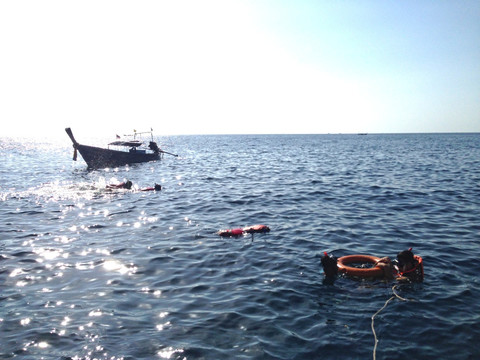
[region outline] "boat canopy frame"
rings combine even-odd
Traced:
[[[143,145],[146,146],[146,142],[145,141],[141,141],[136,139],[137,135],[139,135],[150,134],[151,140],[151,142],[154,142],[153,133],[153,129],[149,130],[151,131],[141,132],[137,132],[135,129],[133,134],[125,134],[122,136],[129,137],[133,137],[133,140],[117,140],[112,142],[107,145],[110,146],[122,146],[126,147],[135,148],[139,147]],[[121,137],[117,135],[117,139]]]
[[[134,140],[130,141],[115,141],[108,144],[110,147],[110,145],[115,146],[119,146],[134,147],[138,147],[144,144],[144,143],[137,140]]]

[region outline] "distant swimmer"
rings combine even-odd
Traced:
[[[149,187],[138,190],[140,191],[161,191],[162,187],[161,185],[155,183],[154,187]]]
[[[105,187],[108,189],[125,189],[135,191],[143,191],[141,192],[148,191],[161,191],[162,187],[161,185],[155,183],[154,187],[149,187],[138,189],[138,187],[132,188],[133,184],[130,180],[117,184],[110,184]]]
[[[132,185],[133,185],[131,181],[130,180],[126,180],[128,181],[117,184],[112,184],[106,185],[106,188],[109,189],[131,189]]]

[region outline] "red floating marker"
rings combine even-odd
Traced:
[[[244,232],[252,234],[253,233],[265,233],[270,231],[270,229],[268,226],[259,224],[257,225],[250,226],[243,228],[243,230]]]
[[[236,237],[244,234],[245,233],[251,234],[258,233],[265,233],[270,231],[270,228],[268,226],[259,224],[257,225],[250,226],[243,228],[238,228],[223,230],[218,231],[217,234],[223,237]]]
[[[216,233],[223,237],[230,237],[243,235],[243,229],[241,228],[236,228],[234,229],[221,230]]]

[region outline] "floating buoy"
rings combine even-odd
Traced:
[[[268,226],[259,224],[257,225],[250,226],[243,228],[243,232],[251,234],[256,233],[265,233],[270,231],[270,229]]]
[[[223,237],[236,237],[242,235],[243,235],[243,229],[241,228],[234,228],[236,229],[231,229],[221,230],[217,232],[217,234]]]
[[[258,224],[256,225],[249,226],[242,228],[236,228],[232,229],[220,230],[216,233],[220,236],[225,237],[237,237],[244,234],[250,234],[259,233],[265,233],[270,231],[269,227],[265,225]]]
[[[379,259],[381,258],[377,257],[368,255],[351,255],[347,256],[339,257],[337,264],[339,273],[344,273],[349,276],[361,277],[362,278],[382,277],[384,274],[382,267],[377,266],[369,268],[360,268],[349,266],[349,264],[358,263],[365,263],[376,264]]]

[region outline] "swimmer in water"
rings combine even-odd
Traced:
[[[397,259],[393,261],[388,257],[380,258],[373,266],[380,267],[383,271],[384,276],[383,278],[387,280],[392,280],[394,279],[399,282],[422,282],[424,277],[423,272],[423,264],[416,259],[411,248],[397,254]],[[327,279],[333,279],[338,275],[337,258],[333,256],[329,256],[326,251],[321,259],[322,266]]]
[[[397,259],[393,262],[387,257],[381,259],[374,265],[380,267],[383,269],[386,279],[395,279],[400,282],[419,282],[423,281],[423,264],[416,259],[411,248],[397,254]]]
[[[325,275],[327,279],[333,279],[338,275],[337,258],[332,255],[330,256],[325,252],[324,251],[324,255],[321,259],[321,263],[324,270]]]
[[[138,190],[140,191],[161,191],[162,187],[161,185],[155,183],[154,187],[149,187]]]
[[[133,183],[129,180],[126,181],[118,184],[110,184],[105,187],[108,189],[126,189],[130,190],[133,184],[131,184]]]

